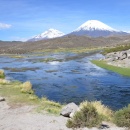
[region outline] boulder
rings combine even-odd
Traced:
[[[74,102],[70,103],[63,107],[63,109],[62,109],[60,114],[66,117],[71,117],[72,118],[75,112],[78,111],[79,107],[74,103],[72,103]]]
[[[119,53],[119,60],[122,60],[127,58],[127,52],[125,51],[123,51]]]
[[[127,58],[130,59],[130,50],[127,50]]]
[[[5,101],[5,98],[1,97],[0,98],[0,102]]]

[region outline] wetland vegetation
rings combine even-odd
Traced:
[[[107,64],[107,62],[102,60],[92,60],[91,62],[98,66],[111,71],[118,73],[125,76],[130,76],[130,68],[124,68],[111,65]]]

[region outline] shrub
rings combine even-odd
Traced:
[[[26,93],[32,94],[33,92],[32,87],[32,83],[31,85],[30,81],[28,81],[24,83],[21,85],[21,92]]]
[[[101,101],[95,101],[91,102],[91,103],[97,111],[99,115],[102,115],[103,119],[108,121],[112,120],[113,115],[113,111],[106,106],[101,103]],[[89,103],[86,101],[82,103],[81,104],[81,105]]]
[[[5,74],[3,70],[0,70],[0,78],[3,79],[5,78]]]
[[[80,111],[76,112],[72,119],[69,119],[67,122],[66,126],[69,128],[73,128],[88,127],[94,127],[100,124],[102,120],[102,118],[98,113],[94,106],[89,102],[85,103],[87,104],[82,104],[80,108]]]
[[[128,107],[124,107],[124,108],[116,112],[115,113],[114,118],[114,122],[117,126],[122,127],[129,127],[130,129],[130,105],[129,103]]]

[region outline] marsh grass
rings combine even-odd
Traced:
[[[4,70],[8,70],[12,72],[21,72],[30,71],[34,71],[40,68],[37,67],[33,68],[28,68],[24,67],[20,68],[11,68],[5,67]]]
[[[22,58],[26,58],[24,56],[20,55],[11,55],[8,57],[12,58],[21,59]]]
[[[110,65],[108,65],[106,61],[100,60],[101,61],[96,60],[92,60],[91,62],[96,65],[100,67],[108,70],[113,71],[122,75],[126,76],[130,76],[130,68],[124,68]]]
[[[58,70],[46,70],[47,74],[48,73],[58,72]]]
[[[55,59],[57,58],[55,58],[49,57],[51,58],[40,59],[39,62],[47,62],[45,63],[50,62],[57,60]]]

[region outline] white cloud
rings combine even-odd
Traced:
[[[2,23],[0,23],[0,29],[7,29],[11,27],[13,25]]]

